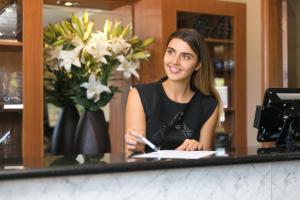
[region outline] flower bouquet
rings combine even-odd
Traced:
[[[44,31],[44,76],[45,98],[47,102],[63,108],[67,106],[81,105],[86,111],[97,112],[110,101],[113,95],[120,90],[110,82],[113,78],[113,74],[118,71],[123,73],[124,78],[129,79],[132,75],[139,79],[138,69],[140,65],[140,61],[148,58],[151,54],[145,49],[153,42],[153,38],[149,38],[143,41],[136,36],[132,35],[132,26],[130,25],[123,27],[120,22],[116,22],[106,21],[103,30],[94,30],[94,23],[90,21],[86,12],[82,17],[77,17],[73,15],[70,20],[64,20],[58,23],[48,25]],[[88,129],[92,130],[101,128],[89,127],[82,128],[81,118],[76,129],[76,136],[78,131],[84,133]],[[94,120],[94,122],[88,124],[97,125],[100,120],[104,121],[102,111],[101,119]],[[75,140],[84,142],[84,139],[78,136]],[[69,128],[65,128],[67,132],[75,132]],[[94,145],[98,148],[102,144],[98,143]],[[84,113],[83,118],[89,118]],[[70,136],[66,141],[72,140]],[[99,117],[98,113],[93,115]],[[78,152],[82,154],[87,152]],[[74,124],[73,122],[68,124]]]
[[[130,25],[123,27],[120,22],[116,22],[106,21],[102,31],[93,31],[94,23],[88,19],[88,14],[86,13],[81,17],[72,16],[70,21],[64,20],[56,24],[51,24],[46,27],[44,31],[44,57],[46,101],[58,106],[62,107],[71,103],[82,105],[85,109],[94,111],[107,104],[118,90],[117,86],[109,85],[109,81],[115,71],[119,71],[123,72],[124,78],[128,79],[133,75],[139,79],[137,71],[140,65],[140,60],[146,59],[151,55],[145,48],[153,42],[152,37],[143,41],[136,36],[132,35],[132,26]]]

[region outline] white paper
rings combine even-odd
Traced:
[[[138,158],[164,158],[181,159],[197,159],[211,155],[215,154],[217,152],[215,151],[185,151],[167,150],[162,150],[159,152],[154,152],[143,154],[138,155],[134,155],[133,157]]]

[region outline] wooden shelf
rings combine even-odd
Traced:
[[[225,39],[211,38],[206,38],[205,41],[209,43],[216,43],[229,44],[233,44],[234,43],[233,40]]]
[[[0,39],[0,46],[13,46],[22,47],[23,45],[22,41],[21,43],[20,41],[7,39],[8,40],[4,39]]]

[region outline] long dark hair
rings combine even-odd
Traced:
[[[183,28],[177,30],[171,34],[167,40],[167,46],[171,40],[175,38],[181,39],[181,40],[185,41],[196,54],[198,57],[198,63],[201,63],[201,67],[198,71],[194,71],[191,78],[191,89],[196,89],[200,90],[203,94],[208,95],[213,95],[218,101],[220,104],[220,99],[218,94],[215,88],[214,87],[214,73],[210,56],[208,48],[206,43],[202,35],[194,29]]]

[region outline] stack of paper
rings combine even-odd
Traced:
[[[135,155],[132,157],[139,158],[164,158],[181,159],[197,159],[211,155],[215,154],[217,152],[215,151],[185,151],[167,150],[161,150],[163,151],[147,153],[145,154]]]

